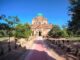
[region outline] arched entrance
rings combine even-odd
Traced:
[[[41,36],[41,31],[39,31],[39,36]]]

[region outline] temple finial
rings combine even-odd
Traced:
[[[37,16],[43,16],[43,14],[42,13],[38,13]]]

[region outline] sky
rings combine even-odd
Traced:
[[[69,3],[68,0],[0,0],[0,15],[3,14],[5,14],[7,16],[18,16],[21,21],[21,23],[27,23],[27,22],[31,24],[32,23],[32,19],[36,17],[38,13],[44,14],[42,15],[49,20],[47,21],[52,24],[56,24],[60,26],[66,25],[69,19],[68,12]]]

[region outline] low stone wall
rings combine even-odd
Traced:
[[[30,49],[30,48],[32,45],[34,41],[35,37],[32,36],[31,35],[27,41],[25,38],[17,39],[16,43],[15,40],[15,38],[13,37],[10,38],[10,42],[9,44],[9,40],[0,41],[0,56],[4,55],[5,54],[10,52],[11,51],[15,50],[19,48],[23,48],[21,49],[25,48],[26,49]]]
[[[51,49],[54,49],[57,53],[60,51],[60,52],[62,51],[66,57],[66,58],[71,58],[75,60],[80,60],[80,40],[56,40],[56,39],[54,39],[52,40],[52,39],[50,40],[50,39],[45,40],[47,43],[50,49],[51,48]],[[56,48],[57,50],[55,50]],[[61,51],[60,50],[61,49]],[[59,50],[59,51],[58,50]]]

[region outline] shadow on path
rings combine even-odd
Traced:
[[[10,46],[9,45],[8,47],[9,42],[5,41],[0,42],[0,60],[56,60],[49,55],[48,54],[48,53],[44,51],[45,47],[44,48],[44,44],[42,40],[35,40],[33,46],[34,44],[34,48],[32,49],[26,49],[26,47],[22,47],[16,44],[16,49],[15,46],[15,41],[10,42]],[[27,43],[26,46],[28,46]],[[9,48],[9,46],[10,47],[10,51]]]
[[[55,59],[50,56],[44,51],[31,50],[28,51],[32,51],[26,56],[25,55],[25,60],[57,60]]]
[[[29,50],[30,52],[27,56],[26,55],[24,60],[57,60],[53,58],[45,51],[47,50],[43,41],[44,40],[37,39],[39,40],[35,40],[33,45],[32,49]]]
[[[20,57],[26,52],[26,48],[22,47],[19,45],[14,42],[16,41],[10,41],[10,45],[9,42],[6,40],[2,41],[0,41],[0,60],[19,60]]]

